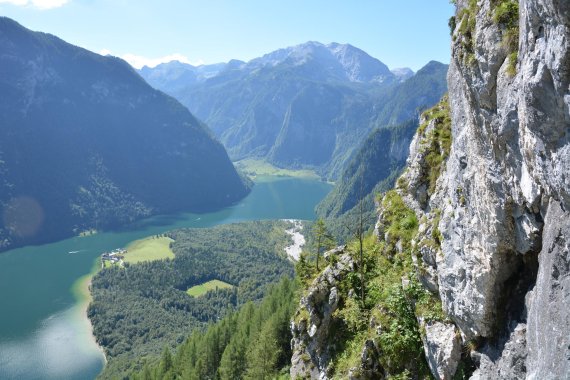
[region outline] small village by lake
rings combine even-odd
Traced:
[[[114,264],[118,264],[122,266],[124,265],[123,258],[124,260],[125,255],[128,251],[126,249],[118,248],[109,252],[105,252],[101,254],[101,268],[105,268],[103,267]]]

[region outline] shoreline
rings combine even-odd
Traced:
[[[76,300],[76,307],[81,319],[88,327],[91,338],[93,342],[102,355],[103,359],[103,366],[106,366],[108,360],[105,352],[102,346],[99,345],[93,331],[93,326],[87,315],[88,307],[92,300],[92,296],[90,290],[91,282],[93,277],[100,269],[98,262],[100,258],[97,258],[92,268],[91,272],[78,278],[72,286],[71,290],[73,295]]]

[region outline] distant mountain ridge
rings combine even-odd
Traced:
[[[376,196],[391,189],[405,165],[409,146],[418,127],[417,109],[422,109],[421,105],[432,101],[427,90],[427,97],[417,96],[417,89],[427,83],[438,86],[433,92],[441,92],[446,88],[436,81],[440,74],[440,63],[432,61],[394,90],[384,95],[380,102],[385,105],[380,113],[376,115],[377,120],[382,120],[384,124],[377,122],[381,127],[376,128],[358,145],[354,155],[348,160],[337,179],[333,189],[317,206],[315,211],[319,217],[326,219],[330,230],[338,239],[344,241],[350,238],[350,234],[346,227],[358,219],[360,211],[359,200],[363,202],[362,210],[366,215],[366,227],[372,227],[375,219],[374,215],[376,207],[374,201]],[[405,117],[409,119],[403,122],[399,121]]]
[[[195,67],[174,62],[160,65],[153,69],[146,67],[139,72],[150,84],[176,98],[198,117],[207,123],[226,148],[232,159],[237,160],[249,157],[262,158],[277,166],[289,168],[309,168],[330,179],[337,178],[357,147],[374,128],[398,124],[418,115],[420,111],[436,103],[446,91],[446,79],[447,65],[431,62],[415,74],[409,69],[398,69],[393,72],[383,63],[360,49],[348,44],[308,42],[303,44],[274,51],[248,62],[236,61],[220,64]]]
[[[278,50],[252,60],[243,67],[252,69],[270,66],[274,67],[284,64],[291,66],[303,66],[314,62],[319,64],[324,81],[337,80],[343,82],[379,82],[392,81],[394,76],[385,64],[361,50],[349,44],[343,44],[333,43],[325,45],[318,42],[311,41],[303,44]]]
[[[406,68],[398,69],[395,73],[391,72],[385,64],[361,50],[349,44],[343,44],[333,43],[326,45],[316,42],[308,42],[304,44],[277,50],[246,62],[238,60],[232,60],[226,63],[221,63],[195,66],[177,61],[160,64],[153,68],[145,66],[138,71],[150,84],[156,88],[164,87],[170,89],[187,86],[192,84],[201,83],[219,74],[224,71],[237,70],[248,72],[265,67],[274,67],[285,63],[295,66],[304,65],[312,56],[329,64],[327,68],[329,76],[338,80],[350,82],[382,82],[403,76],[410,77],[409,73],[413,74],[413,70]]]
[[[247,194],[248,188],[237,173],[221,144],[213,139],[209,130],[174,99],[150,87],[126,62],[114,57],[103,57],[67,43],[52,35],[30,31],[11,19],[0,17],[0,215],[0,250],[26,244],[42,243],[66,237],[84,230],[118,226],[155,213],[210,210],[231,204]]]
[[[231,64],[222,63],[209,65],[194,66],[177,61],[170,62],[161,64],[153,68],[145,66],[140,70],[141,75],[154,87],[159,88],[165,86],[169,86],[174,89],[181,88],[190,84],[202,82],[216,75]]]

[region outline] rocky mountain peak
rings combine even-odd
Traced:
[[[326,46],[335,57],[345,70],[347,78],[353,82],[377,82],[381,83],[388,80],[393,80],[394,74],[389,70],[387,66],[377,59],[372,57],[363,51],[349,44],[342,44],[332,43]]]
[[[320,70],[324,70],[339,80],[351,82],[376,82],[380,83],[393,80],[395,78],[386,65],[377,59],[372,57],[360,49],[348,44],[331,43],[327,45],[318,42],[310,41],[302,44],[282,49],[280,49],[248,62],[248,66],[257,68],[266,66],[273,67],[284,64],[294,66],[311,65],[315,65],[319,66]]]

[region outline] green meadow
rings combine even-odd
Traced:
[[[209,291],[220,289],[232,288],[232,285],[222,281],[218,280],[212,280],[192,287],[187,290],[187,294],[194,297],[199,297],[205,294]]]
[[[297,170],[285,169],[279,168],[263,160],[255,159],[244,159],[233,163],[238,169],[249,177],[254,180],[258,177],[273,176],[292,177],[316,179],[320,179],[320,177],[315,171],[307,169]]]
[[[174,259],[174,254],[170,247],[170,243],[174,240],[169,237],[160,237],[152,236],[139,240],[137,240],[131,243],[126,247],[127,251],[124,258],[124,261],[130,263],[136,263],[146,261],[151,261],[165,259]]]

